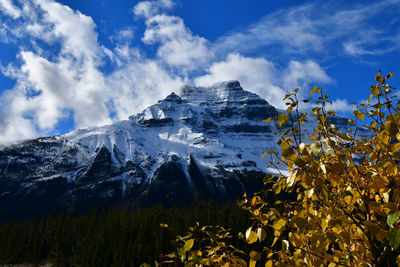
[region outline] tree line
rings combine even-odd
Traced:
[[[174,235],[183,233],[196,222],[209,225],[220,225],[238,232],[249,224],[249,219],[246,212],[233,203],[215,205],[211,201],[204,205],[197,205],[189,207],[166,209],[159,205],[148,208],[139,208],[134,211],[122,207],[105,210],[92,209],[90,213],[78,215],[70,214],[51,214],[26,221],[17,221],[11,220],[0,224],[0,264],[32,263],[31,264],[51,263],[57,266],[68,266],[72,265],[85,266],[139,266],[144,262],[152,263],[162,261],[162,255],[174,249],[173,243]],[[245,242],[236,236],[231,241],[239,247]],[[160,227],[160,224],[167,224],[175,231],[171,231]]]

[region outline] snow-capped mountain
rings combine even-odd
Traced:
[[[77,130],[64,135],[27,140],[19,144],[0,148],[0,213],[5,214],[16,214],[23,209],[25,215],[32,215],[50,210],[67,209],[84,210],[92,206],[104,206],[117,204],[142,205],[149,205],[160,201],[164,203],[184,204],[196,201],[203,201],[213,198],[219,200],[232,200],[245,192],[260,190],[262,183],[260,179],[265,171],[266,160],[261,160],[261,156],[267,148],[275,148],[277,137],[274,133],[273,125],[262,122],[265,118],[277,115],[279,111],[257,95],[243,90],[238,81],[231,81],[216,84],[208,88],[187,86],[183,87],[178,95],[174,93],[127,120],[110,125]]]

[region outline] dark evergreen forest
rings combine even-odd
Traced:
[[[206,225],[219,225],[232,229],[232,233],[238,233],[244,230],[250,224],[248,214],[233,203],[221,205],[215,205],[210,202],[205,205],[196,205],[191,207],[166,209],[159,205],[148,208],[132,211],[125,208],[115,208],[101,211],[94,209],[89,213],[78,215],[68,214],[48,215],[25,221],[17,221],[11,220],[0,224],[0,265],[6,264],[27,263],[39,264],[44,263],[51,263],[57,266],[140,266],[142,262],[152,263],[156,260],[160,262],[162,254],[168,253],[174,249],[173,244],[174,234],[184,234],[190,226],[197,222]],[[240,248],[245,244],[243,240],[233,235],[231,244]],[[160,223],[167,223],[175,232],[160,227]]]

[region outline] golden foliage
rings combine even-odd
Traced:
[[[186,238],[179,237],[180,247],[171,257],[180,257],[182,262],[196,263],[206,266],[237,266],[249,264],[251,267],[261,260],[266,266],[384,266],[400,261],[400,192],[399,155],[400,145],[400,102],[394,93],[395,89],[385,82],[392,77],[392,72],[384,78],[379,71],[376,77],[377,84],[371,86],[371,96],[366,103],[356,106],[354,113],[355,119],[348,122],[354,126],[354,130],[339,129],[329,122],[335,115],[334,111],[327,110],[329,95],[324,95],[322,89],[315,86],[311,91],[311,95],[317,96],[312,112],[318,122],[315,132],[307,141],[302,140],[301,128],[308,114],[298,112],[297,89],[284,97],[289,101],[286,113],[265,121],[275,123],[281,135],[279,142],[281,153],[269,151],[270,158],[269,165],[285,164],[290,175],[281,174],[277,177],[266,175],[265,183],[269,189],[250,197],[245,194],[241,206],[248,211],[254,222],[245,232],[244,240],[249,244],[261,242],[263,249],[245,255],[222,240],[230,234],[224,228],[196,227],[192,229]],[[369,123],[364,126],[371,131],[372,138],[357,138],[357,130],[362,120]],[[292,194],[288,201],[283,197],[276,201],[267,201],[268,194],[274,194],[278,196],[284,192]],[[210,229],[214,229],[219,234],[210,234]],[[196,240],[188,245],[186,240]],[[310,99],[302,101],[308,103]]]
[[[185,266],[247,266],[247,264],[242,258],[245,254],[244,252],[237,249],[229,244],[230,234],[229,230],[219,226],[200,226],[198,222],[195,227],[190,227],[187,236],[177,236],[175,240],[174,239],[176,250],[174,253],[165,255],[163,256],[164,260],[163,263],[175,263],[178,267],[178,263],[184,263]],[[257,240],[257,234],[255,234],[255,240]]]

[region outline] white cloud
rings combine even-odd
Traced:
[[[322,51],[324,41],[317,30],[315,24],[308,16],[311,10],[315,11],[312,4],[306,5],[290,9],[280,10],[271,14],[267,15],[258,22],[250,26],[243,31],[235,32],[221,37],[217,40],[215,50],[219,53],[223,53],[226,51],[231,51],[244,52],[253,50],[260,47],[269,46],[279,46],[286,52],[304,53],[310,51]]]
[[[170,9],[176,4],[171,0],[157,0],[155,1],[144,1],[140,2],[134,6],[133,11],[136,16],[142,16],[146,18],[149,18],[160,12],[161,10]]]
[[[171,67],[180,68],[179,71],[183,70],[188,71],[198,68],[208,63],[213,56],[210,50],[210,43],[204,38],[193,34],[185,25],[182,18],[175,16],[167,15],[161,11],[171,9],[174,5],[173,0],[157,0],[155,1],[144,1],[139,3],[134,7],[133,11],[136,16],[145,18],[145,24],[146,28],[142,40],[146,45],[157,45],[157,55],[161,62]]]
[[[154,11],[152,2],[148,1],[141,1],[143,2],[139,2],[134,8],[133,11],[135,15],[140,16],[149,17],[156,11]]]
[[[14,5],[12,0],[0,0],[0,9],[6,14],[14,18],[15,19],[21,16],[21,11]]]
[[[78,60],[92,60],[95,62],[98,58],[101,51],[98,44],[97,39],[96,25],[91,17],[84,15],[78,11],[74,11],[67,6],[48,0],[35,0],[38,5],[44,12],[44,23],[49,23],[53,26],[52,33],[58,38],[62,38],[62,54],[69,54],[73,56]]]
[[[165,98],[170,93],[179,89],[183,84],[182,78],[176,77],[172,77],[166,70],[159,66],[156,62],[148,60],[130,62],[118,70],[114,72],[106,79],[109,90],[109,98],[113,105],[114,109],[113,109],[118,119],[125,119],[129,116],[141,111],[151,105],[156,103],[157,100]]]
[[[337,112],[343,113],[350,112],[354,110],[355,110],[355,106],[348,103],[349,102],[345,99],[338,99],[334,101],[333,102],[330,106],[328,103],[327,109],[329,110],[333,110]]]
[[[266,15],[262,19],[243,30],[236,31],[219,38],[214,49],[217,55],[223,54],[227,51],[232,51],[243,53],[266,47],[285,53],[306,55],[312,53],[329,57],[333,53],[346,54],[352,56],[381,54],[400,49],[398,42],[400,34],[396,25],[399,21],[396,11],[400,8],[400,0],[385,0],[359,4],[351,4],[344,6],[334,1],[309,3],[286,9],[282,9]],[[382,19],[382,14],[391,19]],[[378,49],[371,48],[372,45]]]
[[[145,44],[159,44],[157,54],[162,61],[171,66],[178,67],[184,67],[190,70],[191,69],[197,68],[209,61],[212,55],[209,48],[209,43],[205,38],[195,35],[187,28],[186,28],[182,19],[178,17],[163,14],[150,17],[146,21],[146,30],[142,39]]]
[[[256,58],[246,57],[236,53],[228,55],[225,61],[217,62],[213,63],[207,70],[208,74],[195,79],[196,84],[200,86],[208,86],[218,82],[229,80],[239,80],[245,90],[256,93],[267,100],[271,104],[280,108],[287,108],[282,100],[286,94],[295,88],[301,88],[300,95],[304,93],[304,90],[307,90],[311,83],[331,83],[332,79],[326,73],[317,63],[309,60],[305,62],[291,61],[286,69],[279,69],[270,61],[263,58]]]
[[[116,121],[126,118],[169,94],[173,90],[178,90],[183,83],[182,78],[170,74],[159,60],[144,59],[137,48],[129,46],[133,36],[133,28],[123,29],[114,36],[115,48],[111,50],[99,44],[95,23],[91,18],[66,6],[50,0],[34,0],[23,7],[24,23],[17,23],[8,24],[8,34],[16,39],[29,38],[31,46],[24,46],[18,56],[19,61],[2,68],[3,74],[16,80],[16,86],[2,95],[0,113],[7,111],[7,117],[0,119],[0,143],[43,135],[53,131],[61,120],[73,115],[74,126],[78,128],[111,123],[110,113]],[[107,75],[101,72],[100,68],[107,57],[115,64],[116,70]],[[40,40],[57,47],[50,52],[35,40]],[[172,2],[167,1],[158,1],[159,8],[171,7]]]
[[[34,126],[30,120],[25,118],[19,114],[12,113],[8,112],[4,106],[0,106],[0,143],[4,144],[15,143],[15,142],[29,138],[37,137],[37,132]],[[6,100],[6,96],[3,96],[2,100]]]
[[[74,120],[77,127],[86,127],[92,125],[100,125],[112,122],[108,119],[108,112],[104,104],[104,100],[102,95],[105,87],[102,74],[87,61],[81,65],[74,64],[70,59],[61,58],[56,62],[51,62],[31,52],[22,52],[21,55],[24,63],[21,68],[22,72],[26,75],[27,82],[40,94],[30,99],[34,107],[33,114],[34,114],[39,127],[43,129],[53,128],[63,116],[62,110],[67,109],[72,110],[74,114]]]
[[[15,139],[31,137],[52,131],[62,119],[72,113],[74,121],[76,127],[85,127],[93,125],[102,125],[111,122],[105,103],[104,93],[105,89],[103,74],[97,68],[102,64],[103,50],[97,41],[96,26],[91,18],[73,10],[66,6],[52,1],[35,0],[36,6],[24,6],[24,13],[41,12],[31,17],[26,29],[18,28],[21,34],[29,35],[52,44],[58,44],[60,48],[58,53],[52,54],[35,44],[34,39],[30,50],[22,49],[19,55],[19,64],[10,64],[2,73],[16,80],[17,84],[14,88],[1,96],[1,100],[8,104],[2,106],[13,121],[20,121],[20,134],[15,134]],[[0,142],[9,141],[15,131],[13,123],[5,121],[0,130]]]
[[[144,45],[151,48],[142,50],[141,45],[135,44],[136,38],[133,26],[124,28],[110,37],[113,48],[105,47],[99,43],[96,25],[92,18],[52,0],[37,0],[18,2],[18,7],[9,0],[0,0],[0,11],[9,16],[0,27],[0,35],[3,41],[11,40],[14,44],[21,44],[17,61],[2,69],[3,73],[16,81],[16,87],[0,95],[0,143],[51,133],[63,119],[72,116],[76,128],[104,124],[124,119],[163,98],[172,91],[176,91],[185,83],[195,83],[202,86],[228,80],[239,80],[244,89],[258,94],[277,107],[286,108],[281,98],[297,86],[306,92],[315,84],[331,83],[332,79],[316,61],[308,60],[311,56],[324,54],[333,41],[339,40],[337,48],[354,57],[375,52],[367,45],[373,36],[381,36],[388,31],[372,27],[368,33],[356,30],[368,20],[368,10],[371,6],[354,6],[354,10],[339,8],[329,9],[329,4],[322,4],[319,10],[319,16],[315,16],[316,4],[308,4],[270,14],[244,30],[224,36],[213,43],[189,30],[182,18],[165,14],[175,5],[172,0],[141,1],[133,9],[134,16],[143,18],[146,27],[142,39]],[[267,46],[278,49],[288,62],[275,63],[274,55],[251,57],[247,53]],[[334,109],[350,111],[347,100],[335,100]],[[373,45],[380,45],[382,40],[389,44],[384,50],[397,49],[389,35],[388,39],[380,39]],[[110,64],[107,74],[101,70],[105,63]],[[155,57],[148,55],[149,51],[155,51]],[[382,1],[383,9],[389,1]],[[204,69],[206,74],[197,74]],[[326,15],[332,10],[332,16]]]
[[[263,58],[255,58],[245,57],[239,54],[229,54],[225,61],[213,63],[207,70],[208,74],[197,78],[195,80],[196,85],[201,86],[209,86],[217,82],[232,80],[238,80],[241,82],[243,89],[256,93],[267,100],[271,104],[275,105],[279,107],[284,107],[282,100],[286,93],[279,85],[278,73],[273,63]]]
[[[391,52],[400,48],[400,43],[399,45],[400,37],[400,33],[396,34],[392,34],[386,37],[384,36],[377,38],[373,36],[379,36],[383,33],[379,32],[370,31],[366,34],[363,37],[357,40],[350,40],[343,43],[343,48],[346,54],[356,57],[359,57],[367,55],[382,55]]]
[[[307,90],[310,83],[324,83],[324,84],[333,82],[332,80],[320,66],[320,65],[313,61],[309,60],[303,63],[298,61],[290,61],[288,66],[283,75],[283,85],[285,89],[290,90],[297,88],[305,89]]]
[[[72,110],[76,127],[86,127],[92,125],[102,125],[111,122],[108,117],[108,111],[105,106],[102,94],[105,89],[102,74],[91,66],[86,66],[86,63],[80,66],[75,64],[68,59],[59,58],[57,62],[51,62],[44,58],[31,52],[22,51],[20,56],[23,63],[20,69],[12,71],[15,79],[17,79],[19,86],[15,88],[8,95],[8,102],[13,103],[12,108],[9,112],[24,116],[28,115],[33,118],[32,124],[37,125],[41,131],[51,130],[56,126],[60,119],[64,118],[65,114],[65,110]]]
[[[111,41],[117,43],[115,44],[124,43],[128,43],[132,41],[134,37],[134,31],[133,27],[127,27],[123,29],[118,31],[112,36],[110,38]]]

